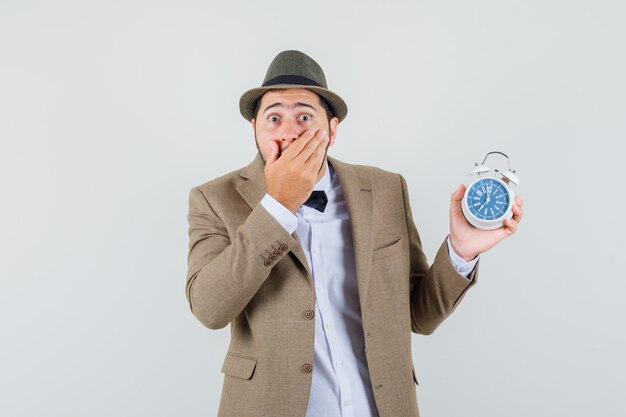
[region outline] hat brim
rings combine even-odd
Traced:
[[[277,89],[306,89],[315,92],[326,100],[332,108],[334,116],[341,122],[347,116],[347,105],[343,99],[336,94],[326,88],[308,85],[290,84],[277,84],[269,86],[255,88],[247,91],[241,96],[239,103],[240,111],[242,115],[246,120],[251,121],[255,116],[254,112],[256,103],[267,91]]]

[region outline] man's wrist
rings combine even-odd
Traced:
[[[448,239],[448,240],[450,247],[450,248],[454,253],[458,257],[462,259],[466,262],[469,262],[475,259],[480,254],[467,254],[463,252],[464,251],[458,249],[458,247],[453,241],[452,237],[449,234]]]
[[[297,227],[297,216],[268,193],[266,193],[260,203],[278,223],[282,225],[289,234],[293,233]]]
[[[289,203],[283,198],[267,190],[266,195],[270,197],[279,204],[290,212],[295,215],[296,212],[299,207]]]
[[[449,256],[452,263],[456,271],[467,278],[471,273],[475,267],[478,262],[478,254],[474,259],[467,261],[459,256],[455,251],[451,244],[450,235],[447,238],[447,244]]]

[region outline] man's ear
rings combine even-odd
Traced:
[[[337,133],[337,128],[339,121],[337,117],[332,117],[329,123],[330,132],[329,133],[330,141],[328,146],[332,146],[334,144],[336,135]]]
[[[255,120],[256,122],[255,118],[252,118],[251,121],[252,126],[253,130],[254,132],[255,130]]]

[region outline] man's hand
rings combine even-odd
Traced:
[[[324,158],[326,149],[329,139],[328,132],[324,130],[307,130],[291,143],[285,151],[279,156],[279,146],[276,142],[272,142],[272,154],[266,160],[265,172],[267,193],[293,213],[305,202],[311,193],[317,180],[318,173]]]
[[[464,217],[461,206],[462,198],[465,192],[465,187],[462,183],[451,196],[450,215],[450,240],[452,247],[456,253],[467,261],[473,259],[478,255],[490,249],[507,237],[516,232],[519,223],[523,218],[522,199],[517,195],[512,208],[513,212],[513,217],[505,221],[503,227],[495,230],[482,230],[474,227]]]

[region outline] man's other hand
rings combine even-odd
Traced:
[[[516,195],[512,209],[513,213],[513,217],[505,221],[503,226],[494,230],[481,230],[471,225],[464,216],[462,210],[461,203],[466,187],[462,183],[451,196],[450,215],[450,240],[452,247],[457,254],[467,261],[471,260],[480,254],[490,249],[507,237],[515,233],[523,216],[522,203],[522,199]]]

